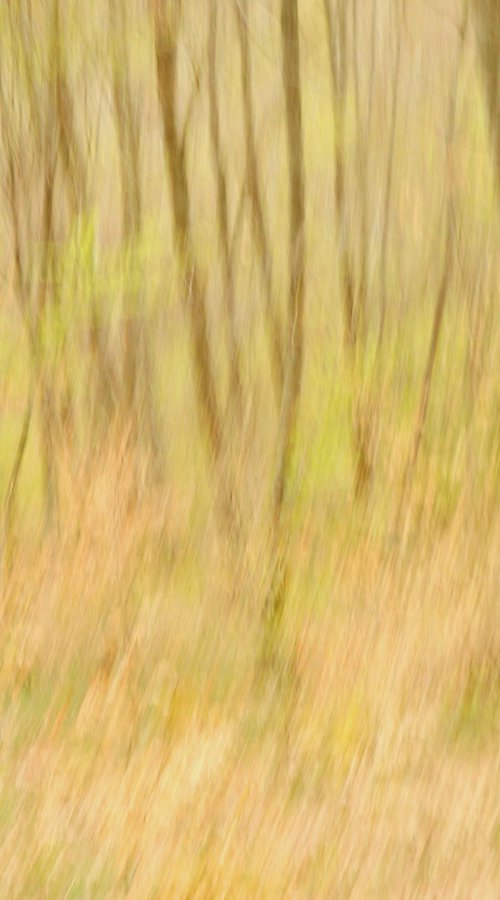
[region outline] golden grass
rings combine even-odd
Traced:
[[[308,534],[298,533],[293,587],[283,627],[281,675],[259,683],[254,673],[259,638],[259,570],[250,562],[245,600],[236,605],[225,588],[224,548],[193,543],[189,528],[176,513],[179,500],[127,514],[127,464],[117,450],[87,483],[86,501],[77,517],[71,505],[79,491],[68,492],[63,537],[32,552],[18,549],[10,578],[3,584],[0,687],[3,705],[1,722],[0,895],[6,897],[497,897],[500,872],[500,640],[498,600],[500,529],[498,508],[486,528],[472,527],[465,509],[458,511],[447,529],[419,534],[398,557],[365,535],[354,541],[332,537],[329,553],[311,582],[311,532],[323,525],[311,519]],[[260,552],[254,535],[249,560]]]

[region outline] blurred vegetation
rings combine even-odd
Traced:
[[[0,611],[0,896],[13,897],[497,897],[499,868],[498,741],[500,722],[500,382],[499,378],[500,12],[495,0],[369,1],[363,7],[350,0],[183,0],[16,0],[0,6],[0,500],[2,504]]]

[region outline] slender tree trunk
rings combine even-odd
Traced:
[[[140,238],[142,223],[142,202],[140,172],[140,127],[131,88],[126,30],[127,26],[127,10],[116,0],[109,0],[109,4],[113,58],[113,75],[112,82],[115,118],[118,141],[122,206],[122,232],[129,264],[134,265],[134,250]],[[143,430],[147,432],[155,470],[160,471],[159,430],[154,409],[149,337],[143,310],[143,296],[141,290],[127,284],[124,302],[124,326],[123,393],[124,409],[134,446],[137,450]],[[126,280],[136,283],[138,275],[136,270],[126,272]]]
[[[134,115],[130,85],[125,34],[125,23],[121,22],[125,11],[119,8],[115,0],[110,0],[110,12],[112,31],[113,49],[115,53],[112,84],[116,126],[118,141],[122,210],[123,237],[128,253],[132,251],[140,233],[142,212],[139,166],[139,149],[138,132],[133,121]],[[124,398],[127,416],[136,419],[136,389],[138,378],[139,344],[140,338],[138,300],[134,292],[126,289],[125,295],[124,326]],[[133,279],[137,273],[130,273]]]
[[[282,74],[285,100],[289,185],[289,277],[287,334],[284,388],[280,416],[278,443],[278,464],[274,487],[273,506],[273,526],[276,544],[276,553],[271,590],[266,600],[265,613],[267,624],[273,629],[279,623],[286,598],[289,565],[284,510],[302,381],[304,342],[303,330],[305,275],[305,201],[304,166],[298,13],[297,0],[281,0]]]
[[[391,217],[392,200],[394,177],[394,167],[400,88],[400,78],[402,47],[402,22],[398,22],[396,58],[392,82],[392,101],[389,132],[389,139],[383,209],[383,219],[381,245],[380,280],[380,316],[378,338],[378,355],[380,359],[385,335],[387,312],[387,305],[389,290],[389,275],[388,271],[389,265],[389,229]]]
[[[265,320],[275,395],[279,407],[282,398],[284,379],[284,355],[281,323],[273,299],[271,250],[265,220],[258,165],[254,107],[252,84],[251,50],[248,31],[249,23],[249,7],[248,0],[240,0],[235,5],[240,50],[241,68],[241,83],[243,107],[246,151],[246,183],[251,206],[253,234],[260,263],[265,301]]]
[[[357,3],[352,3],[353,33],[354,80],[358,132],[357,139],[357,170],[359,186],[360,216],[360,255],[357,304],[359,324],[359,337],[363,347],[366,340],[368,295],[370,229],[369,224],[369,193],[370,151],[372,131],[376,49],[376,22],[377,2],[373,0],[370,33],[370,53],[368,94],[365,112],[362,100],[360,54],[359,21],[359,12]]]
[[[84,158],[76,133],[72,98],[64,74],[65,70],[64,63],[57,79],[57,112],[59,123],[59,139],[61,158],[69,195],[72,200],[73,221],[79,221],[82,227],[87,227],[90,210],[90,202],[88,184],[88,165]],[[93,415],[96,425],[103,417],[104,423],[108,427],[116,408],[118,392],[116,373],[109,351],[106,330],[101,319],[99,303],[93,292],[90,301],[90,320],[87,331],[91,353],[91,371],[90,378]],[[88,263],[84,260],[83,265]]]
[[[453,163],[453,144],[455,133],[457,112],[459,79],[465,43],[467,10],[467,0],[465,0],[464,20],[450,96],[446,137],[446,146],[448,169],[446,176],[447,180],[447,190],[445,202],[444,218],[446,230],[442,272],[437,292],[432,331],[411,446],[405,469],[396,520],[396,532],[400,531],[403,514],[407,505],[423,437],[426,423],[433,377],[446,304],[449,293],[455,245]]]
[[[162,122],[166,166],[172,201],[174,232],[183,290],[190,327],[198,413],[207,439],[209,454],[219,481],[222,477],[224,442],[223,426],[219,405],[209,340],[205,292],[197,264],[192,242],[188,179],[184,145],[177,128],[177,70],[178,12],[176,3],[171,0],[156,0],[153,7],[155,50],[159,103]],[[220,506],[225,528],[230,531],[239,530],[239,520],[233,484],[227,478],[221,490]]]
[[[8,194],[13,230],[16,284],[21,310],[27,333],[39,400],[38,407],[40,426],[41,450],[46,526],[50,525],[57,519],[58,505],[58,490],[56,432],[56,407],[53,381],[48,371],[43,346],[43,326],[47,319],[48,283],[52,265],[51,250],[53,231],[53,211],[57,155],[55,136],[55,101],[52,82],[47,85],[45,96],[40,93],[34,65],[35,42],[31,17],[9,8],[9,25],[12,39],[19,47],[19,70],[15,73],[25,80],[29,109],[29,133],[43,186],[41,202],[41,247],[40,272],[33,297],[32,292],[35,268],[31,256],[23,263],[21,246],[22,242],[20,212],[23,205],[29,208],[33,186],[23,182],[28,178],[15,154],[14,141],[25,140],[27,135],[15,134],[13,118],[7,110],[3,111],[4,136],[8,147]],[[32,227],[31,214],[27,213],[28,227]]]
[[[42,454],[45,488],[45,510],[46,522],[49,526],[57,518],[58,508],[57,454],[55,436],[55,401],[52,383],[48,376],[41,351],[40,352],[40,381],[39,385],[42,440]],[[46,317],[49,275],[51,267],[50,252],[53,230],[53,212],[56,160],[51,138],[49,134],[51,123],[47,123],[46,150],[46,163],[44,175],[44,192],[42,212],[43,243],[41,273],[38,295],[37,326],[37,342],[40,347],[42,323]]]
[[[372,476],[372,427],[370,406],[366,402],[361,385],[364,354],[364,340],[366,297],[366,252],[367,235],[363,234],[363,259],[360,284],[356,285],[354,258],[349,245],[345,153],[345,127],[348,78],[348,45],[346,0],[340,0],[334,18],[330,0],[324,0],[324,7],[327,31],[335,133],[334,146],[335,172],[335,201],[339,239],[339,270],[343,301],[345,346],[351,374],[352,386],[352,439],[355,459],[354,464],[354,489],[356,500],[365,496]],[[360,186],[362,190],[367,186],[360,180]],[[363,213],[363,220],[367,213],[366,208]],[[366,204],[366,196],[362,202]]]
[[[356,293],[353,268],[348,245],[347,232],[345,150],[345,107],[347,87],[347,21],[345,0],[340,0],[337,11],[337,21],[334,20],[330,0],[324,0],[324,6],[327,29],[329,57],[333,102],[335,137],[334,151],[335,159],[335,198],[339,235],[339,264],[341,281],[343,289],[344,315],[344,334],[347,351],[351,357],[355,354],[358,335],[356,309]]]
[[[236,319],[234,259],[231,250],[231,244],[229,231],[228,190],[222,149],[218,95],[217,90],[217,0],[209,0],[208,47],[208,80],[210,136],[216,183],[217,203],[217,219],[223,266],[225,307],[229,341],[229,406],[241,422],[243,395],[239,342]]]
[[[472,4],[475,15],[478,47],[488,110],[493,157],[496,168],[497,190],[498,201],[500,204],[500,3],[496,0],[473,0]]]

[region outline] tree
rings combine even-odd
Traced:
[[[493,155],[496,167],[496,175],[498,190],[498,197],[500,203],[500,5],[497,0],[473,0],[473,8],[475,16],[478,48],[486,97]]]
[[[302,381],[304,346],[303,328],[305,288],[305,188],[301,90],[298,9],[297,0],[281,0],[281,15],[282,78],[285,98],[289,194],[289,273],[285,373],[284,387],[280,412],[278,440],[278,458],[273,497],[273,527],[275,546],[272,583],[265,607],[265,619],[271,636],[282,615],[288,584],[288,537],[284,519],[284,510]]]
[[[207,439],[210,459],[220,485],[220,509],[225,528],[231,533],[239,530],[239,518],[234,487],[229,477],[223,480],[224,444],[224,429],[209,340],[205,288],[195,255],[192,236],[189,185],[184,142],[177,124],[178,78],[178,48],[180,37],[180,7],[174,0],[155,0],[153,7],[154,39],[159,103],[162,125],[166,167],[172,201],[173,219],[176,248],[181,280],[181,287],[189,321],[196,393],[199,417]]]
[[[126,280],[133,284],[136,279],[134,253],[140,239],[142,223],[142,201],[140,159],[140,123],[137,99],[133,96],[127,39],[127,6],[122,7],[116,0],[109,0],[112,57],[113,61],[112,88],[119,157],[122,209],[122,236],[129,269],[126,273]],[[125,293],[124,326],[123,394],[124,408],[136,452],[140,436],[144,431],[148,436],[149,447],[156,472],[160,469],[159,431],[153,399],[152,368],[150,357],[150,343],[144,311],[144,291],[131,289],[130,285]]]
[[[368,162],[366,153],[358,149],[358,181],[361,192],[361,259],[358,276],[349,223],[346,139],[347,98],[349,77],[347,1],[342,0],[337,4],[335,17],[331,0],[323,0],[327,32],[334,125],[335,207],[337,221],[339,274],[344,322],[344,340],[351,378],[352,403],[352,440],[355,457],[354,486],[355,498],[360,499],[366,495],[372,475],[372,426],[370,405],[366,399],[364,385],[365,377],[367,290],[368,224],[367,197],[367,178]],[[362,123],[357,60],[358,47],[354,46],[355,95],[357,100],[358,126]],[[354,40],[357,36],[357,20],[354,16]],[[374,32],[372,19],[372,40]],[[373,61],[371,67],[373,78]]]
[[[251,222],[260,265],[264,294],[266,331],[269,348],[274,390],[278,408],[281,403],[284,379],[283,340],[281,323],[274,304],[272,277],[272,253],[265,218],[258,164],[252,76],[251,49],[249,35],[249,9],[248,0],[242,0],[234,5],[237,24],[241,63],[241,85],[244,121],[246,153],[246,179],[245,184],[251,207]]]

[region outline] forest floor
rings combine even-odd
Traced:
[[[0,896],[12,898],[197,897],[410,897],[497,898],[500,881],[500,685],[499,572],[500,516],[480,524],[459,509],[447,527],[423,526],[396,554],[389,544],[354,531],[325,533],[325,520],[313,518],[294,536],[292,585],[283,623],[277,673],[259,677],[261,540],[247,547],[246,592],[235,598],[227,547],[181,536],[190,514],[173,497],[129,515],[124,482],[104,472],[57,540],[48,539],[30,555],[27,543],[14,552],[11,573],[2,585],[0,792]]]

